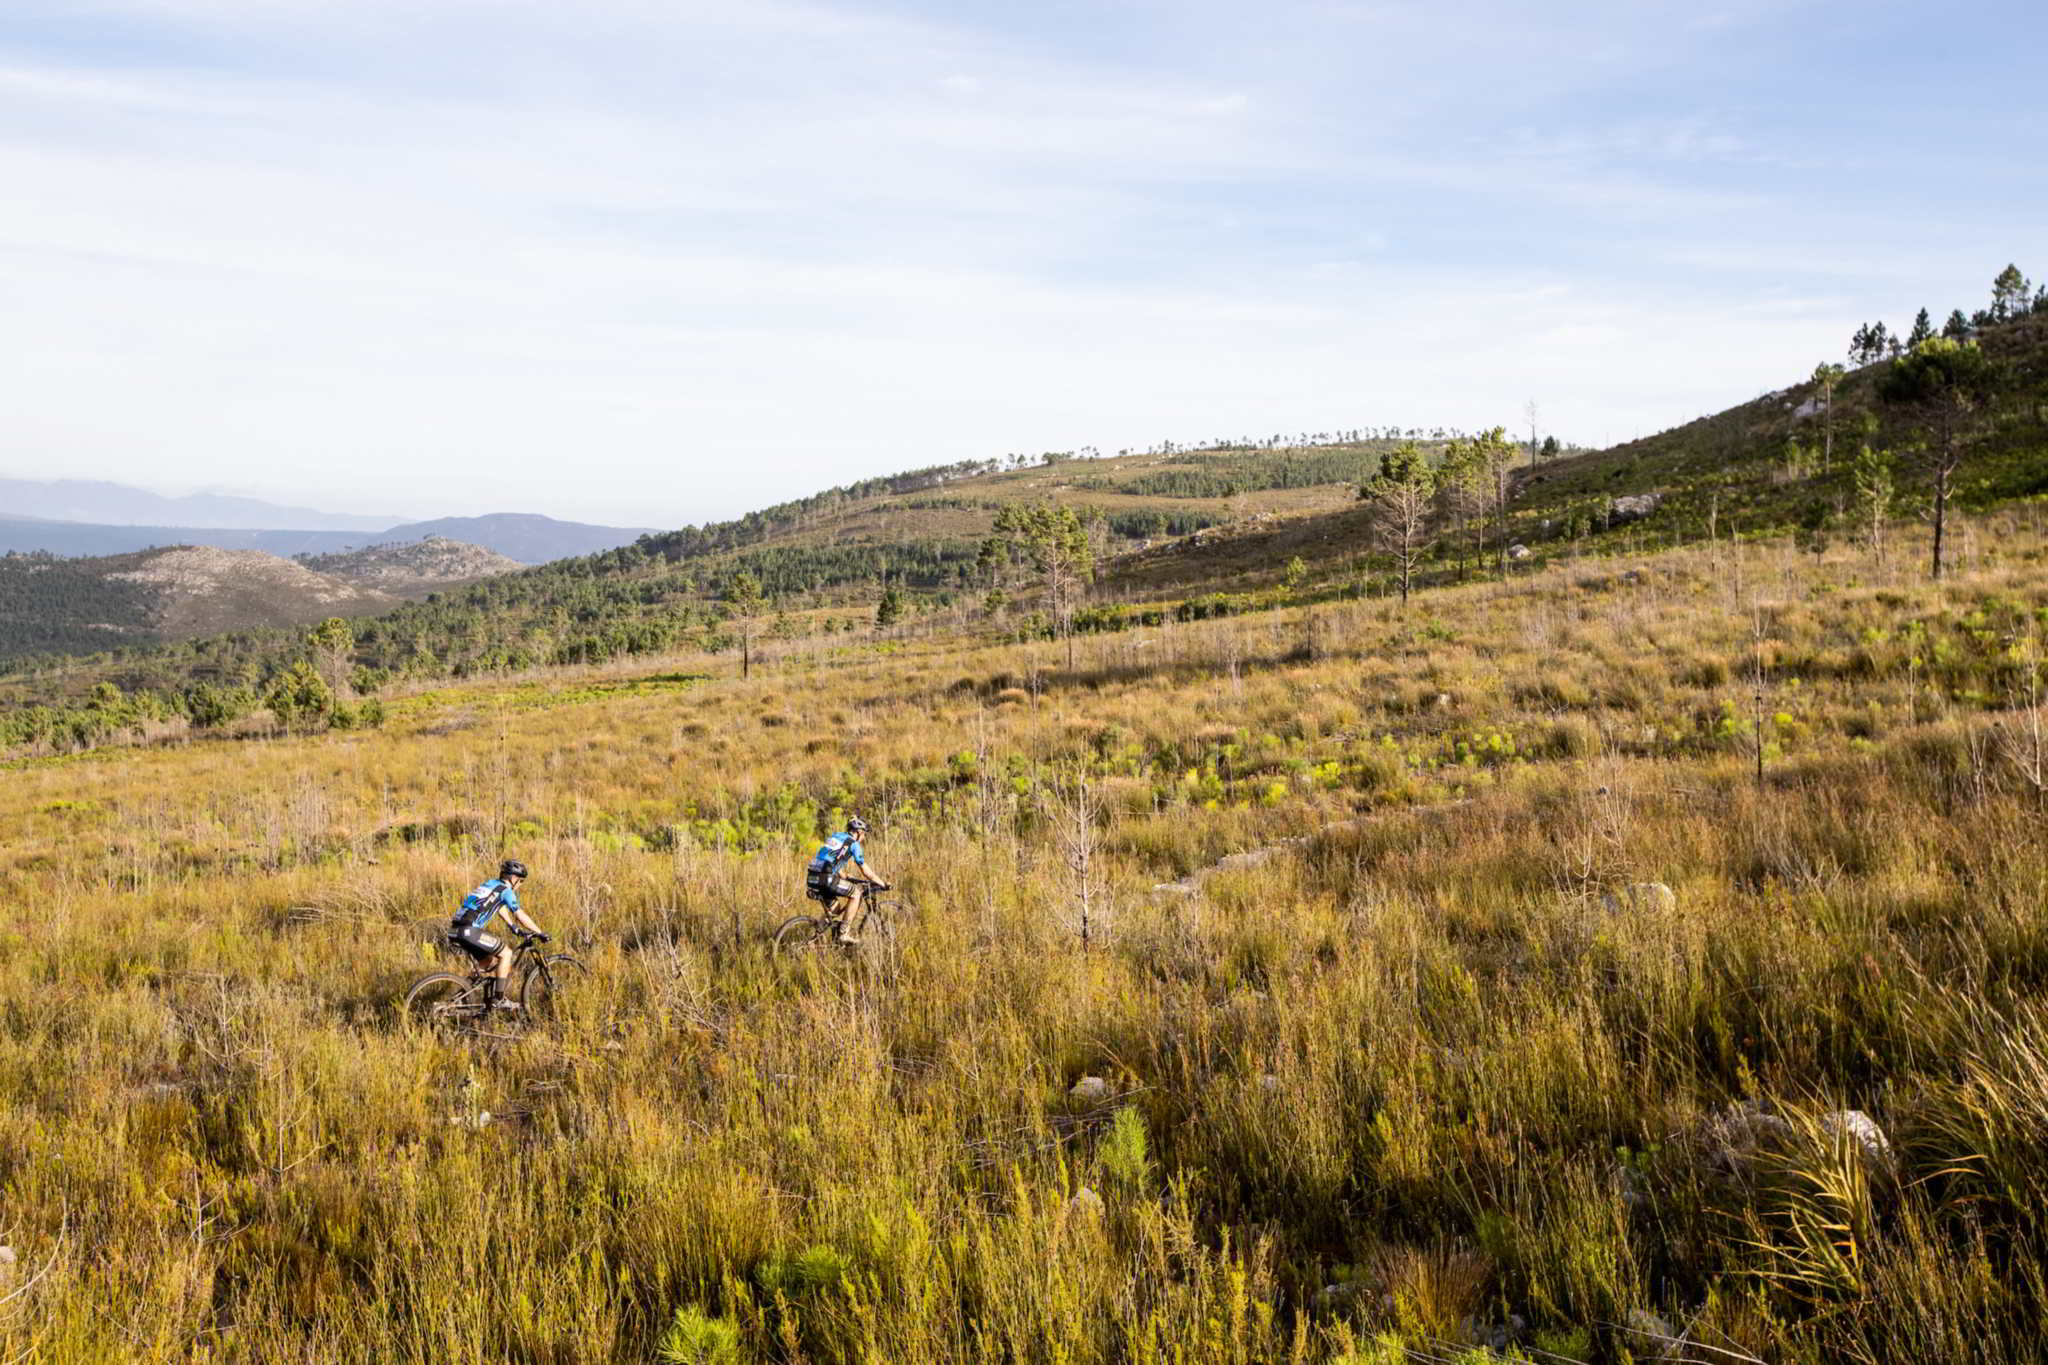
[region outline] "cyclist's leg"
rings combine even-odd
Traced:
[[[841,920],[838,937],[841,943],[858,942],[858,931],[865,918],[866,898],[866,887],[862,884],[857,883],[852,885]]]

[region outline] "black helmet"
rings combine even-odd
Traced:
[[[498,874],[500,878],[513,877],[526,878],[529,874],[525,864],[515,859],[506,859],[501,863]]]
[[[848,832],[857,833],[866,832],[869,828],[868,823],[856,816],[849,819],[846,827]]]

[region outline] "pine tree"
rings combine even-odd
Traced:
[[[1963,441],[1970,418],[1991,392],[1994,379],[1993,365],[1976,342],[1957,342],[1943,338],[1930,341],[1893,366],[1879,383],[1879,398],[1918,417],[1933,437],[1928,463],[1933,498],[1932,579],[1940,580],[1944,567],[1945,514],[1956,474],[1964,457]]]
[[[1372,505],[1374,532],[1380,547],[1393,557],[1399,579],[1402,603],[1406,604],[1410,595],[1414,568],[1428,548],[1431,504],[1437,478],[1412,440],[1383,456],[1379,473],[1360,488],[1361,497]],[[1513,446],[1507,446],[1512,459]]]
[[[1896,489],[1890,453],[1877,451],[1866,442],[1860,445],[1853,467],[1854,489],[1870,548],[1882,559],[1884,530]]]
[[[314,720],[328,715],[334,710],[334,694],[309,660],[300,659],[275,678],[265,693],[264,702],[282,726],[289,728],[296,722]]]
[[[1910,349],[1931,338],[1934,334],[1928,310],[1923,307],[1918,313],[1905,344]]]
[[[313,650],[323,677],[336,694],[345,696],[350,689],[347,674],[348,660],[356,645],[355,636],[347,621],[331,616],[317,625],[306,635],[306,645]]]
[[[1994,320],[2000,322],[2010,321],[2024,315],[2031,306],[2033,287],[2015,264],[2010,264],[1994,279],[1991,315]]]
[[[1950,340],[1963,341],[1969,338],[1972,330],[1968,320],[1960,308],[1952,310],[1942,330],[1942,336]]]
[[[729,615],[740,637],[743,655],[743,679],[751,676],[751,645],[754,633],[754,622],[765,606],[765,597],[758,579],[748,570],[739,570],[729,581],[723,596]]]
[[[991,535],[983,544],[977,561],[998,576],[1004,566],[1023,558],[1043,578],[1056,624],[1066,640],[1069,667],[1073,666],[1074,654],[1072,623],[1081,590],[1094,578],[1094,553],[1089,524],[1071,508],[1048,501],[1033,505],[1007,504],[996,516]]]
[[[1836,388],[1845,376],[1845,372],[1841,366],[1825,362],[1817,366],[1812,378],[1819,390],[1822,403],[1823,449],[1822,467],[1824,472],[1831,469],[1834,418],[1833,407]]]
[[[903,601],[900,593],[894,585],[890,585],[885,588],[878,602],[875,614],[875,626],[877,630],[886,630],[897,623],[903,613]]]
[[[1511,495],[1511,473],[1515,452],[1514,445],[1506,438],[1504,428],[1496,427],[1479,435],[1473,442],[1475,457],[1488,476],[1488,491],[1495,534],[1495,550],[1498,572],[1504,577],[1507,569],[1507,547],[1506,532],[1507,510]]]

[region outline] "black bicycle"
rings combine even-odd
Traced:
[[[495,1013],[486,988],[491,975],[478,966],[465,973],[435,972],[414,981],[404,997],[403,1013],[407,1019],[425,1025],[458,1028],[471,1025]],[[501,1014],[535,1023],[545,1023],[559,1017],[561,991],[571,982],[587,977],[588,969],[580,960],[566,953],[541,954],[539,935],[519,935],[510,979],[517,981],[517,995],[507,996],[521,1007]]]
[[[827,949],[835,949],[846,954],[857,954],[870,944],[885,949],[894,947],[897,921],[906,915],[902,901],[890,899],[868,899],[866,913],[860,925],[860,943],[848,945],[837,942],[845,911],[832,908],[821,913],[792,916],[779,926],[773,938],[773,951],[778,959],[792,959]]]

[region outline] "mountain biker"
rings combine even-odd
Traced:
[[[888,884],[866,865],[861,838],[870,827],[858,816],[849,819],[845,830],[829,836],[808,865],[805,875],[806,895],[824,905],[828,913],[842,907],[836,940],[845,946],[860,942],[856,932],[865,916],[868,890],[889,890]],[[850,869],[858,869],[859,884],[842,875]]]
[[[485,881],[465,897],[447,932],[450,944],[470,957],[481,972],[488,973],[485,984],[486,999],[492,1008],[511,1010],[519,1008],[518,1003],[504,999],[504,984],[509,977],[514,954],[502,938],[488,929],[501,909],[516,931],[544,943],[550,939],[521,908],[516,889],[528,876],[528,868],[515,858],[502,861],[496,878]]]

